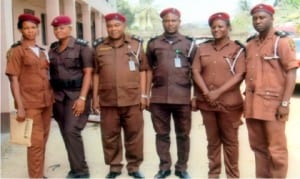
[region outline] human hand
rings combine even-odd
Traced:
[[[221,93],[217,90],[213,90],[211,91],[210,91],[205,95],[207,100],[209,101],[207,102],[214,102],[219,98],[220,94]]]
[[[74,116],[78,117],[79,116],[84,112],[85,106],[85,100],[79,99],[77,99],[74,103],[72,107],[73,112]]]
[[[23,109],[18,109],[17,114],[16,120],[19,122],[21,122],[25,121],[25,110]]]
[[[94,113],[99,114],[100,114],[101,107],[100,106],[99,98],[93,98],[92,103],[92,109]]]
[[[197,108],[197,104],[195,96],[193,99],[192,97],[190,104],[191,102],[191,110],[193,111],[197,111],[198,109]]]
[[[140,109],[141,111],[147,108],[148,102],[148,98],[141,98],[140,105]]]
[[[281,121],[283,122],[288,120],[289,109],[288,105],[287,107],[279,106],[277,110],[276,116],[277,120]]]

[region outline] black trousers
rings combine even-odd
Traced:
[[[83,143],[81,133],[82,129],[84,128],[87,122],[88,118],[88,114],[90,107],[90,99],[87,99],[84,113],[79,116],[80,117],[75,117],[72,110],[73,105],[75,100],[73,100],[66,98],[62,101],[57,101],[54,103],[53,110],[54,118],[58,123],[60,130],[62,136],[64,141],[68,156],[69,163],[70,165],[71,171],[77,174],[84,174],[89,172],[88,166],[85,160],[85,156]]]

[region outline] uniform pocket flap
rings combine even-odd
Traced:
[[[280,95],[280,93],[276,91],[266,90],[264,91],[257,91],[256,94],[263,97],[267,99],[279,99]]]

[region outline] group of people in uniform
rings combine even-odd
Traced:
[[[67,151],[70,168],[66,178],[89,178],[90,174],[85,155],[81,132],[84,128],[91,108],[101,113],[101,136],[105,163],[110,166],[106,178],[115,178],[122,174],[123,145],[125,149],[126,167],[129,176],[136,178],[145,178],[140,169],[143,159],[144,128],[143,113],[144,108],[150,112],[153,126],[156,134],[156,149],[159,159],[158,171],[153,178],[165,178],[172,174],[172,161],[170,151],[170,142],[171,119],[173,119],[177,146],[177,159],[174,173],[177,177],[186,179],[191,178],[187,170],[190,148],[191,112],[200,110],[205,128],[207,138],[208,178],[219,178],[221,171],[221,156],[223,156],[227,178],[239,178],[239,153],[238,128],[242,123],[241,118],[243,114],[246,119],[250,145],[255,157],[256,178],[286,178],[288,166],[288,152],[285,133],[285,124],[288,119],[289,103],[295,84],[295,75],[298,64],[296,59],[294,42],[286,34],[275,30],[273,26],[274,7],[266,4],[257,4],[251,11],[253,26],[257,34],[249,38],[246,46],[239,42],[230,39],[231,24],[229,15],[224,12],[218,12],[211,15],[208,20],[212,38],[199,45],[191,38],[179,32],[181,14],[177,8],[165,8],[160,14],[164,31],[162,34],[149,40],[145,51],[143,47],[143,40],[137,36],[126,34],[126,17],[119,13],[110,13],[105,16],[108,37],[96,39],[90,47],[86,41],[72,37],[71,19],[67,16],[59,16],[54,18],[51,24],[57,41],[52,43],[48,52],[36,44],[36,38],[40,21],[37,17],[27,14],[19,15],[18,28],[22,35],[22,40],[14,44],[8,52],[6,73],[9,78],[17,112],[17,120],[22,121],[27,117],[33,118],[32,146],[27,148],[29,178],[44,178],[45,147],[49,132],[51,116],[57,121]],[[245,79],[246,89],[241,91],[240,85]]]

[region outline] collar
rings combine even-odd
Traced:
[[[185,37],[179,33],[177,33],[171,36],[173,37],[172,43],[176,43],[175,42],[184,40]],[[170,40],[169,38],[168,40],[165,33],[163,34],[159,37],[160,39],[161,40],[167,42],[171,41]]]
[[[229,46],[231,42],[230,38],[226,38],[228,39],[224,42],[222,42],[224,43],[218,46],[216,45],[215,41],[216,40],[212,41],[212,43],[211,43],[213,48],[217,50],[220,50],[227,46]]]
[[[266,40],[272,39],[273,38],[275,33],[275,29],[273,28],[270,30],[269,31],[266,37],[263,41],[260,40],[260,36],[258,34],[255,38],[255,41],[258,42],[262,42]]]
[[[132,39],[131,38],[128,34],[124,34],[124,35],[121,41],[119,42],[121,42],[119,46],[120,47],[125,44],[129,44],[130,43]],[[103,43],[103,44],[113,47],[113,40],[112,40],[108,37],[106,38],[105,39]]]

